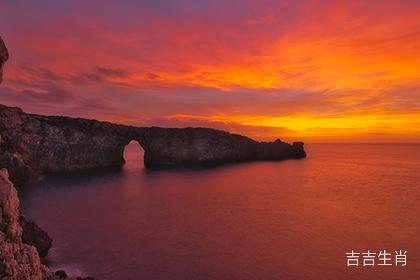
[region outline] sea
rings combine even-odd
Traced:
[[[72,276],[92,276],[100,280],[172,280],[196,280],[214,279],[227,280],[312,279],[316,280],[337,279],[420,280],[420,144],[305,144],[308,158],[296,160],[248,162],[216,166],[146,169],[143,164],[143,149],[133,141],[125,149],[126,164],[120,169],[102,170],[46,176],[39,181],[20,189],[21,208],[24,214],[45,229],[53,239],[53,245],[45,262],[54,270],[64,269]]]

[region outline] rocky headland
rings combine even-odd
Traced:
[[[144,162],[146,167],[151,167],[163,165],[190,165],[259,160],[280,160],[294,158],[302,158],[306,156],[302,142],[296,142],[291,145],[279,140],[272,142],[258,142],[243,136],[209,128],[175,128],[137,127],[114,124],[100,121],[58,116],[45,116],[28,114],[17,108],[0,105],[0,166],[8,169],[12,183],[23,184],[35,179],[40,175],[58,172],[64,172],[109,167],[118,167],[124,164],[123,152],[126,145],[133,140],[138,141],[144,150]]]

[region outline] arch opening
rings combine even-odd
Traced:
[[[137,140],[131,140],[124,148],[123,155],[125,162],[123,168],[128,170],[143,169],[144,167],[144,150],[141,145]]]

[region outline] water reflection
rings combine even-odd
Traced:
[[[277,162],[258,162],[224,166],[216,168],[186,168],[146,170],[142,162],[142,151],[138,144],[127,146],[125,156],[127,163],[121,170],[51,177],[21,191],[23,211],[42,225],[54,237],[54,247],[49,257],[52,267],[59,268],[64,266],[72,271],[83,272],[101,279],[330,279],[416,279],[419,273],[417,264],[420,260],[414,253],[408,256],[408,265],[405,269],[385,268],[350,270],[346,267],[345,251],[357,250],[405,249],[412,253],[420,250],[417,234],[420,229],[420,208],[416,200],[420,195],[417,183],[420,178],[416,171],[420,163],[419,146],[331,145],[308,145],[309,159]]]

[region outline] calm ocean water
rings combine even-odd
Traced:
[[[230,280],[263,279],[420,279],[420,145],[374,144],[309,144],[305,147],[309,155],[307,159],[276,162],[257,162],[228,165],[212,168],[188,168],[145,170],[142,163],[142,152],[137,144],[126,147],[127,165],[120,171],[113,171],[51,177],[20,190],[23,212],[47,230],[55,241],[47,261],[55,269],[64,269],[74,274],[92,275],[99,279],[153,279],[226,279]],[[384,251],[407,250],[407,266],[347,267],[346,252]]]

